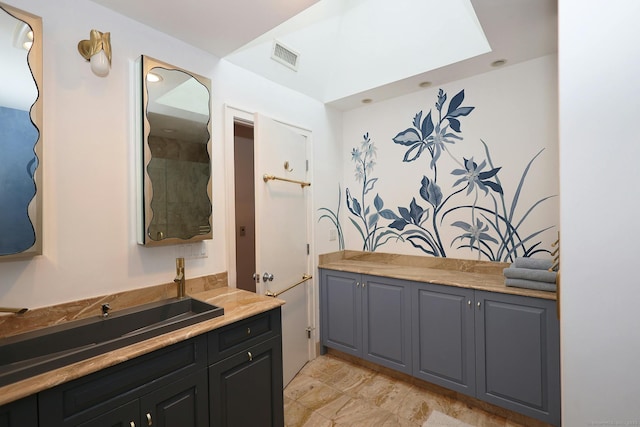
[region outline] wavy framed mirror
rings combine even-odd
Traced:
[[[36,256],[42,254],[42,150],[43,116],[42,53],[42,18],[0,2],[0,80],[0,261]]]
[[[207,78],[143,55],[139,62],[140,74],[141,172],[139,210],[139,220],[140,229],[138,243],[147,246],[151,246],[188,243],[212,238],[211,155],[211,81]]]

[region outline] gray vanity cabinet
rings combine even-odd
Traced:
[[[399,280],[324,269],[320,269],[320,278],[321,344],[409,374],[415,377],[555,425],[560,425],[560,373],[559,324],[556,314],[556,303],[552,300],[476,290],[468,288]]]
[[[416,283],[413,290],[412,307],[413,355],[414,361],[413,376],[465,394],[474,395],[476,382],[474,318],[475,313],[473,308],[474,290],[449,286]]]
[[[211,332],[209,336],[210,362],[214,362],[209,367],[210,423],[210,427],[240,427],[249,426],[282,427],[284,422],[282,349],[281,328],[281,309],[277,308]]]
[[[327,270],[321,270],[321,344],[402,372],[411,373],[411,322],[410,287],[408,282],[396,279]]]
[[[37,399],[35,395],[33,395],[0,407],[0,427],[36,427],[38,424],[37,403]]]
[[[38,394],[39,427],[87,426],[124,426],[128,427],[144,425],[192,427],[207,427],[209,418],[208,406],[207,361],[207,344],[205,334],[130,360],[95,373],[44,391]]]
[[[497,405],[555,425],[560,425],[560,374],[559,323],[556,312],[556,301],[482,291],[475,291],[476,376],[477,380],[476,393],[478,398]]]

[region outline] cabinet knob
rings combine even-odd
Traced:
[[[481,307],[481,303],[479,300],[477,303],[477,307],[480,308]]]
[[[130,423],[130,427],[135,427],[135,422],[131,421]]]
[[[251,334],[251,330],[248,326],[247,331],[247,335],[250,335]]]
[[[356,286],[357,288],[361,285],[360,284],[359,282],[356,282]]]
[[[251,361],[253,360],[253,356],[251,352],[249,352],[247,353],[248,357],[248,360]]]
[[[471,300],[468,300],[468,305],[470,308],[472,304]]]
[[[153,423],[151,414],[149,413],[146,414],[146,415],[148,426],[152,426]]]

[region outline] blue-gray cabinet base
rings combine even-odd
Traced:
[[[555,425],[560,425],[559,323],[556,314],[555,301],[457,287],[414,282],[321,269],[320,298],[321,328],[321,344],[412,375],[427,381]]]
[[[324,345],[405,373],[411,373],[411,344],[410,327],[411,323],[410,288],[405,281],[327,270],[321,270],[321,301],[330,303],[321,303],[321,340]]]

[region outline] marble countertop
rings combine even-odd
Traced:
[[[510,265],[505,263],[456,259],[434,258],[404,255],[351,251],[342,251],[320,256],[319,268],[415,281],[420,282],[453,286],[495,292],[554,300],[558,297],[555,292],[540,291],[506,286],[502,270]]]
[[[60,368],[0,387],[0,406],[8,403],[69,381],[98,371],[136,357],[207,332],[283,305],[284,301],[276,298],[268,297],[235,288],[223,287],[188,294],[191,297],[224,308],[224,315],[131,345]]]

